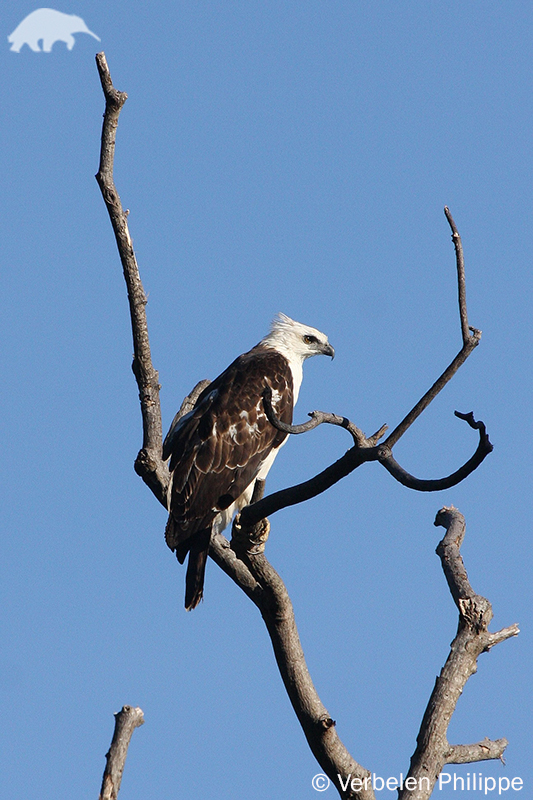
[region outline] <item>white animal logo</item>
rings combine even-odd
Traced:
[[[53,44],[57,41],[62,41],[66,43],[68,50],[72,50],[76,41],[72,34],[80,32],[87,33],[99,41],[99,37],[88,29],[83,19],[75,15],[66,14],[50,8],[40,8],[27,15],[13,32],[8,36],[8,40],[12,45],[10,50],[18,53],[23,45],[27,44],[34,52],[41,52],[38,42],[42,39],[43,45],[42,52],[51,52]]]

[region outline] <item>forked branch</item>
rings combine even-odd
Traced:
[[[464,414],[456,410],[455,414],[480,432],[480,441],[474,454],[464,465],[447,477],[434,480],[419,479],[411,475],[400,466],[393,457],[392,448],[450,380],[480,341],[481,331],[469,326],[467,314],[464,258],[461,239],[449,210],[446,206],[444,211],[452,232],[452,239],[455,247],[460,320],[463,345],[460,351],[443,373],[385,440],[380,446],[376,444],[388,428],[384,425],[378,432],[369,438],[347,417],[320,411],[310,412],[310,421],[297,425],[287,425],[276,417],[271,401],[271,390],[266,386],[263,395],[263,403],[266,414],[272,425],[282,431],[292,434],[305,433],[324,423],[338,425],[349,431],[355,444],[343,457],[310,480],[278,492],[243,510],[242,518],[245,525],[254,525],[263,516],[270,515],[287,506],[303,502],[325,491],[367,461],[379,461],[395,479],[407,487],[419,491],[429,492],[450,488],[463,480],[480,465],[493,448],[486,431],[484,423],[475,421],[472,413]]]
[[[254,525],[262,519],[286,507],[304,502],[324,492],[366,462],[377,461],[398,481],[407,487],[418,491],[431,492],[450,488],[462,481],[475,470],[493,448],[483,423],[475,421],[472,413],[455,412],[456,416],[464,420],[473,428],[479,431],[479,444],[473,456],[457,470],[450,475],[439,479],[419,479],[405,471],[393,457],[392,451],[385,441],[381,446],[374,443],[382,434],[383,428],[368,439],[346,418],[322,412],[313,412],[313,418],[308,430],[323,422],[340,425],[350,431],[354,437],[353,428],[364,438],[363,442],[358,434],[358,443],[348,450],[340,459],[312,478],[304,482],[274,493],[244,508],[241,513],[242,523],[248,526]],[[301,433],[304,426],[288,426],[281,423],[279,428],[288,432]],[[268,412],[270,421],[278,428],[278,421],[271,406]],[[264,397],[265,406],[269,404],[268,393]]]
[[[493,615],[491,604],[487,599],[475,593],[470,584],[460,552],[465,533],[465,519],[456,508],[442,508],[435,518],[435,525],[444,527],[447,531],[437,549],[451,594],[459,611],[459,623],[457,635],[451,645],[450,654],[436,682],[422,721],[416,747],[405,784],[411,779],[413,788],[399,792],[399,800],[427,800],[442,769],[447,763],[472,763],[477,761],[501,758],[508,743],[505,739],[483,741],[472,745],[450,745],[447,740],[447,729],[458,700],[468,679],[477,669],[477,659],[481,653],[489,651],[491,647],[519,633],[518,625],[512,625],[493,634],[487,630]]]

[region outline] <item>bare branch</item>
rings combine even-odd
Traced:
[[[472,413],[464,414],[455,411],[456,416],[467,421],[470,427],[480,430],[480,441],[474,454],[464,465],[447,477],[433,480],[418,479],[402,468],[394,458],[391,450],[385,442],[380,445],[371,444],[383,435],[383,428],[367,440],[361,431],[347,419],[320,412],[312,412],[319,415],[319,421],[308,430],[324,422],[332,422],[331,417],[342,421],[342,426],[351,431],[355,430],[360,433],[359,441],[364,440],[364,444],[352,447],[337,461],[309,480],[269,495],[263,499],[244,508],[241,513],[243,524],[250,526],[286,507],[304,502],[324,492],[366,462],[379,461],[395,479],[407,487],[419,491],[430,492],[443,490],[458,484],[476,469],[493,448],[488,437],[484,423],[475,421]],[[294,427],[299,433],[304,426],[288,426],[278,421],[271,406],[269,410],[269,419],[274,426],[283,430]],[[269,399],[264,397],[265,407]]]
[[[241,512],[241,519],[243,524],[250,526],[260,521],[263,517],[270,516],[283,508],[304,502],[322,493],[345,477],[366,461],[379,460],[379,447],[365,448],[352,447],[340,459],[312,478],[304,482],[269,495],[258,502],[243,508]]]
[[[113,226],[128,288],[135,354],[133,368],[139,388],[143,421],[143,446],[136,459],[135,468],[165,508],[169,477],[168,470],[161,457],[162,432],[158,375],[152,366],[145,309],[146,300],[124,212],[113,179],[114,146],[118,115],[128,95],[114,90],[104,53],[99,53],[96,58],[106,102],[103,128],[100,167],[97,177]],[[266,387],[263,396],[265,411],[272,425],[288,433],[303,433],[325,422],[341,426],[350,432],[356,446],[336,462],[311,480],[274,494],[254,506],[254,510],[245,510],[243,521],[250,525],[286,506],[306,501],[329,488],[366,461],[377,460],[402,484],[420,491],[434,491],[450,487],[461,481],[477,467],[492,448],[484,431],[475,454],[465,465],[448,477],[432,481],[420,480],[406,472],[392,457],[391,448],[455,373],[479,341],[481,333],[472,328],[473,335],[465,337],[463,349],[444,373],[377,450],[375,445],[387,430],[385,425],[369,439],[351,420],[331,413],[315,411],[310,414],[311,420],[301,425],[289,426],[277,419],[272,407],[270,390]],[[460,238],[447,207],[445,211],[451,226],[456,250],[461,318],[464,335],[466,319],[464,263]],[[208,381],[202,381],[184,401],[169,431],[170,437],[178,420],[189,411]]]
[[[98,183],[111,220],[127,286],[133,337],[134,353],[132,368],[138,385],[143,425],[143,445],[135,463],[135,469],[160,501],[166,506],[166,491],[168,484],[168,471],[161,459],[162,429],[158,374],[152,365],[145,308],[147,301],[141,281],[127,222],[127,213],[123,209],[120,198],[114,183],[113,171],[116,133],[120,111],[127,98],[127,94],[114,89],[105,55],[102,51],[95,57],[106,102],[102,131],[99,171],[95,177]]]
[[[144,723],[144,717],[141,709],[125,705],[120,712],[115,714],[115,728],[110,748],[106,756],[106,766],[104,771],[99,800],[116,800],[120,787],[127,753],[131,738],[135,729]]]
[[[514,624],[492,634],[487,632],[486,643],[486,651],[490,650],[494,646],[508,639],[518,635],[520,630],[517,624]]]
[[[328,412],[314,411],[309,413],[311,419],[303,424],[295,425],[290,425],[281,421],[276,415],[272,403],[272,391],[268,385],[263,390],[262,398],[266,416],[273,426],[282,431],[291,434],[299,434],[307,432],[315,428],[324,423],[336,425],[344,428],[350,432],[356,445],[360,447],[370,447],[374,446],[384,434],[387,429],[386,425],[382,426],[378,432],[368,439],[361,430],[352,422],[348,419]]]
[[[480,439],[477,449],[471,458],[455,472],[445,478],[428,480],[415,478],[403,469],[395,460],[392,455],[380,458],[380,462],[398,482],[407,487],[418,491],[429,492],[438,491],[450,488],[458,484],[476,469],[493,449],[492,445],[487,434],[484,423],[475,421],[472,412],[465,414],[456,411],[454,415],[468,422],[469,426],[480,431]],[[386,445],[384,444],[381,449],[385,452]]]
[[[444,212],[448,222],[452,231],[452,239],[456,254],[456,261],[458,281],[458,297],[462,336],[464,345],[470,340],[470,331],[474,332],[474,329],[469,328],[466,301],[466,283],[465,276],[464,257],[461,239],[449,208],[445,205]]]
[[[486,759],[501,758],[507,742],[503,739],[493,742],[487,740],[476,745],[450,745],[447,740],[447,729],[458,700],[469,677],[477,670],[477,657],[503,638],[488,632],[487,628],[492,618],[492,607],[488,600],[475,593],[470,584],[460,552],[460,547],[465,535],[465,519],[456,508],[442,508],[436,517],[435,524],[446,528],[447,532],[437,549],[452,596],[459,610],[459,625],[457,635],[452,643],[449,656],[436,682],[424,715],[417,741],[417,747],[412,757],[408,778],[414,778],[416,788],[412,790],[404,789],[399,793],[399,800],[427,800],[441,771],[446,763],[467,763]],[[518,626],[513,626],[505,631],[505,638],[518,634]]]
[[[209,555],[222,570],[257,604],[255,600],[255,595],[261,593],[262,589],[250,572],[248,568],[231,547],[229,542],[223,534],[215,534],[211,538]]]
[[[456,745],[452,747],[446,758],[446,763],[451,764],[459,764],[472,763],[485,760],[503,760],[503,755],[508,743],[507,739],[490,740],[487,738],[478,743],[469,745]]]
[[[475,331],[449,366],[420,400],[393,431],[384,442],[387,446],[392,447],[434,399],[455,374],[479,342],[481,335],[481,331]]]
[[[374,800],[375,796],[370,781],[370,773],[354,760],[338,737],[335,724],[319,697],[308,670],[297,629],[292,604],[283,581],[262,553],[257,550],[258,531],[254,528],[242,529],[238,517],[234,523],[232,545],[220,534],[212,537],[210,554],[215,561],[248,596],[258,608],[264,620],[271,639],[278,667],[291,702],[313,754],[342,797],[351,800]],[[236,546],[234,542],[235,537],[240,543]],[[235,545],[239,555],[234,550]]]
[[[266,386],[263,392],[263,403],[267,417],[273,426],[289,434],[305,433],[324,423],[341,426],[351,433],[355,446],[335,463],[308,481],[278,492],[243,510],[243,522],[247,525],[255,524],[264,516],[269,516],[282,508],[305,501],[325,491],[366,461],[380,461],[393,477],[407,487],[420,491],[436,491],[449,488],[459,483],[478,467],[493,448],[482,422],[475,422],[472,413],[466,415],[455,411],[457,416],[467,421],[470,426],[480,430],[480,441],[476,452],[463,466],[445,478],[433,480],[424,480],[416,478],[403,469],[392,456],[392,449],[394,445],[449,381],[480,341],[481,332],[468,326],[466,299],[464,260],[461,240],[449,209],[445,206],[445,213],[451,228],[456,255],[459,305],[463,343],[462,349],[439,378],[378,448],[377,443],[388,428],[384,426],[369,439],[349,418],[326,412],[316,411],[311,412],[309,421],[299,425],[288,425],[278,419],[272,406],[271,390]]]
[[[453,376],[478,344],[481,338],[481,331],[469,326],[467,315],[464,260],[461,240],[458,232],[448,207],[445,207],[445,214],[452,230],[452,237],[455,249],[458,279],[458,292],[463,346],[461,350],[449,366],[415,406],[392,432],[385,442],[391,449],[399,439],[416,419],[440,392]]]

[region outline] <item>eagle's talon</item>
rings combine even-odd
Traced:
[[[270,524],[267,518],[263,519],[250,528],[243,527],[240,523],[240,514],[234,518],[232,529],[231,547],[237,554],[257,555],[263,553],[267,542],[270,530]]]
[[[247,551],[249,555],[255,555],[262,554],[265,550],[266,543],[268,539],[270,531],[270,524],[268,519],[264,517],[252,530],[252,532],[248,539],[250,546]]]

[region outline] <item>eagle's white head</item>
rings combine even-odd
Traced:
[[[298,322],[280,312],[273,320],[269,334],[260,343],[282,352],[287,351],[292,358],[300,358],[302,362],[309,357],[320,354],[328,355],[334,358],[334,349],[330,344],[326,335],[315,328]]]
[[[295,321],[286,315],[280,312],[272,322],[270,332],[261,340],[260,344],[278,351],[288,360],[293,376],[295,402],[301,382],[303,361],[312,356],[322,354],[334,357],[334,350],[326,335],[315,328]]]

